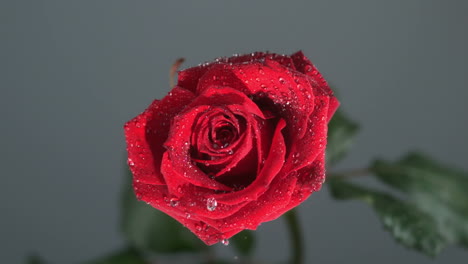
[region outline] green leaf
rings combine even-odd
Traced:
[[[129,176],[125,186],[122,198],[122,219],[121,226],[124,236],[132,246],[141,250],[147,250],[159,253],[172,253],[192,251],[200,251],[206,247],[196,236],[178,222],[164,213],[143,202],[137,200],[133,191],[130,171]]]
[[[233,263],[226,260],[214,260],[212,261],[204,262],[201,264],[230,264]]]
[[[337,111],[334,115],[330,122],[328,126],[328,135],[326,153],[327,164],[331,165],[335,164],[344,157],[347,152],[351,146],[357,133],[359,129],[359,125],[353,121],[347,118],[341,111]]]
[[[34,254],[29,256],[28,257],[26,261],[27,264],[46,264],[46,262],[39,256]]]
[[[252,252],[254,248],[255,242],[255,238],[253,232],[249,230],[244,230],[236,235],[230,239],[232,243],[238,252],[243,255],[250,255]]]
[[[144,259],[136,250],[132,249],[126,249],[121,251],[94,261],[87,262],[86,264],[148,264]]]
[[[438,224],[438,228],[448,242],[468,247],[468,173],[442,165],[428,157],[418,153],[412,153],[397,162],[388,162],[381,160],[374,162],[372,169],[378,179],[391,186],[398,189],[406,194],[411,201],[434,218]]]
[[[433,257],[442,249],[446,242],[445,238],[437,227],[437,224],[432,217],[412,204],[398,199],[388,194],[355,185],[342,179],[336,178],[330,178],[328,181],[331,193],[336,199],[357,199],[365,202],[373,207],[382,222],[385,229],[389,231],[398,242],[406,246],[423,252]]]

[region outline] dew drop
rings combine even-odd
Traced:
[[[171,198],[170,201],[170,206],[174,207],[178,206],[179,202],[180,201],[176,198]]]
[[[134,166],[135,164],[132,159],[128,158],[128,162],[129,166]]]
[[[229,240],[227,239],[222,239],[221,242],[223,245],[228,246],[229,244]]]
[[[211,179],[215,179],[215,174],[213,173],[207,173],[207,176]]]
[[[215,198],[208,198],[207,201],[207,208],[209,211],[213,211],[215,210],[217,206],[217,202]]]

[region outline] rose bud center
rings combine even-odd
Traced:
[[[222,149],[227,147],[234,141],[238,138],[238,134],[234,126],[233,126],[229,124],[225,124],[221,126],[214,128],[213,135],[214,133],[214,137],[212,140],[214,149],[215,148],[220,148]]]

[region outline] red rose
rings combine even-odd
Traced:
[[[301,51],[290,56],[259,52],[247,55],[224,58],[179,72],[178,83],[162,100],[155,100],[144,112],[125,124],[129,166],[134,176],[133,183],[137,197],[174,218],[188,228],[208,245],[227,239],[245,229],[255,229],[263,222],[274,220],[303,201],[313,192],[319,190],[325,178],[325,148],[327,140],[327,124],[339,104],[325,80]]]

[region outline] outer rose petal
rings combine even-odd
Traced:
[[[311,193],[320,190],[322,185],[325,180],[325,153],[323,153],[308,167],[306,167],[298,171],[293,172],[290,176],[291,177],[297,178],[297,184],[293,192],[290,200],[288,204],[277,212],[278,215],[281,215],[288,211],[297,206],[309,197]],[[263,221],[270,221],[276,218],[267,218]]]
[[[333,94],[332,90],[331,90],[326,81],[317,69],[303,53],[301,51],[294,53],[291,57],[297,70],[311,77],[312,81],[314,85],[313,86],[319,87],[319,95],[327,95],[332,96]]]
[[[326,148],[328,124],[328,115],[329,97],[322,96],[315,98],[315,111],[309,116],[308,121],[307,132],[301,140],[297,140],[292,142],[290,147],[291,149],[287,164],[284,167],[284,172],[288,173],[295,170],[298,170],[312,163],[320,153],[324,153]]]
[[[209,69],[214,65],[221,64],[227,65],[238,64],[243,64],[252,62],[263,59],[268,58],[277,62],[285,66],[290,68],[295,69],[294,64],[289,56],[270,53],[257,52],[246,55],[235,56],[227,58],[217,58],[214,62],[206,63],[199,65],[199,66],[186,69],[179,72],[178,77],[178,86],[183,87],[193,92],[196,92],[199,80],[206,72]]]
[[[296,186],[297,178],[293,177],[286,177],[280,178],[278,177],[273,180],[269,189],[255,201],[253,201],[244,206],[241,210],[230,216],[223,219],[200,218],[211,226],[217,227],[220,231],[225,232],[238,229],[238,228],[255,230],[261,223],[275,219],[284,213],[284,208],[290,203],[291,197]]]
[[[154,101],[144,112],[125,124],[125,132],[127,144],[128,160],[130,167],[135,179],[150,184],[166,184],[160,172],[160,169],[162,156],[165,151],[163,144],[168,135],[170,124],[174,116],[184,108],[186,104],[193,100],[194,94],[187,90],[176,87],[165,97],[160,101]]]

